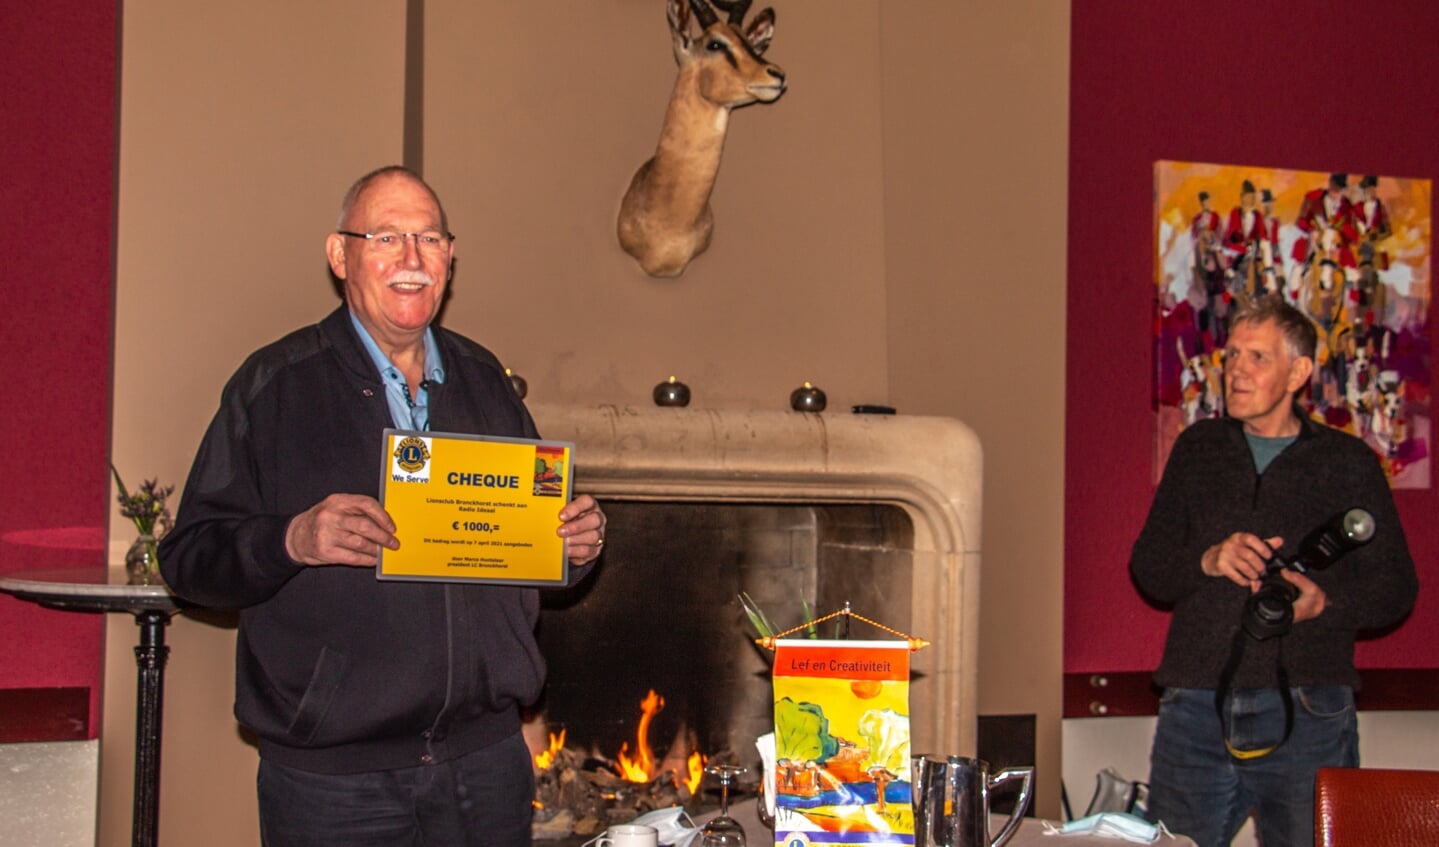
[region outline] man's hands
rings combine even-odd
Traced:
[[[1324,611],[1327,605],[1327,594],[1306,575],[1285,568],[1280,575],[1300,590],[1300,594],[1293,603],[1295,623],[1315,618]]]
[[[294,518],[287,527],[285,540],[287,553],[296,561],[306,565],[325,565],[336,564],[371,568],[378,564],[380,548],[399,549],[394,522],[375,499],[363,495],[333,494]],[[561,525],[557,530],[558,535],[568,539],[568,560],[575,565],[587,564],[598,557],[603,547],[606,517],[592,496],[582,493],[558,512]]]
[[[558,515],[562,523],[556,533],[568,540],[567,552],[569,561],[577,566],[587,564],[598,558],[603,546],[607,519],[592,496],[582,493],[565,506]]]
[[[1283,543],[1282,536],[1263,539],[1249,533],[1237,532],[1205,551],[1201,559],[1201,570],[1208,576],[1226,578],[1254,592],[1258,590],[1268,562]],[[1314,618],[1322,613],[1327,604],[1327,594],[1307,576],[1286,568],[1280,575],[1301,592],[1293,603],[1295,623]]]
[[[1274,550],[1283,545],[1281,536],[1262,539],[1250,533],[1237,532],[1206,550],[1201,559],[1201,567],[1206,576],[1223,577],[1256,591]]]
[[[369,496],[349,494],[332,494],[292,520],[286,530],[286,550],[293,560],[306,565],[340,564],[361,567],[375,567],[378,563],[380,548],[399,549],[399,542],[393,534],[396,526],[378,502]]]

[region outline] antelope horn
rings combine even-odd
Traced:
[[[689,0],[689,4],[696,17],[702,31],[717,23],[717,16],[706,0]]]
[[[737,27],[741,26],[751,4],[752,0],[712,0],[714,6],[728,13],[728,22]]]

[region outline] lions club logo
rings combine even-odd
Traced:
[[[399,467],[404,471],[412,474],[424,468],[430,458],[430,454],[424,439],[414,436],[409,436],[400,441],[393,455]]]

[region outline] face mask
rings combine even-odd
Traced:
[[[638,817],[630,823],[641,825],[645,825],[655,828],[658,834],[658,844],[663,845],[677,845],[685,847],[699,831],[682,807],[677,806],[651,811]]]
[[[1124,840],[1137,843],[1152,843],[1162,834],[1168,834],[1162,824],[1153,824],[1132,814],[1113,812],[1105,812],[1065,823],[1058,827],[1046,822],[1045,827],[1048,834],[1071,835],[1093,835]]]

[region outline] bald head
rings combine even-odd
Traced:
[[[401,165],[389,165],[369,172],[354,182],[347,191],[342,202],[337,221],[337,229],[345,229],[349,228],[347,223],[361,195],[375,183],[397,178],[409,180],[422,187],[432,198],[440,213],[442,231],[448,231],[447,215],[437,193],[417,173]]]

